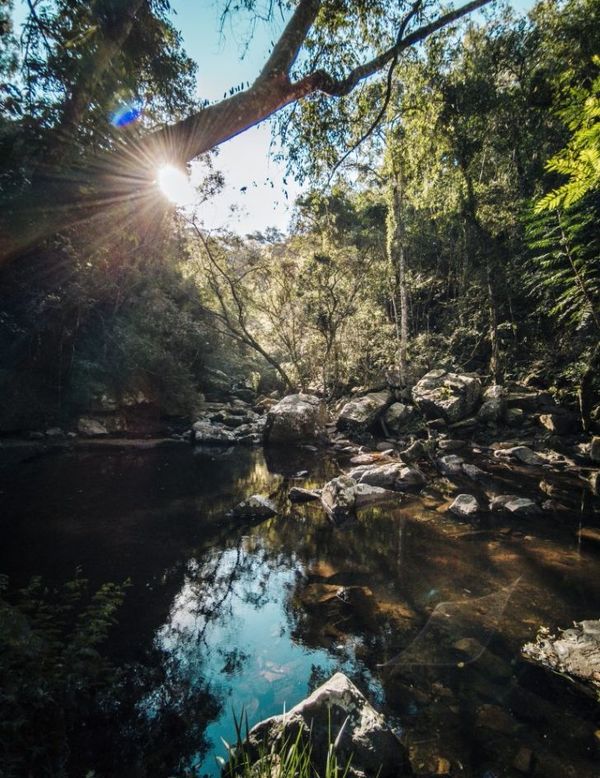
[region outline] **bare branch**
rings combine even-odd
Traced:
[[[315,20],[321,5],[321,0],[301,0],[279,39],[259,76],[258,80],[275,79],[288,79],[290,70],[295,61],[307,35]]]

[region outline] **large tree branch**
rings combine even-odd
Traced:
[[[290,82],[289,73],[321,7],[321,0],[301,0],[261,73],[251,87],[173,124],[141,137],[125,137],[118,148],[90,162],[79,170],[63,171],[56,181],[31,187],[23,193],[22,204],[6,204],[0,232],[0,259],[14,256],[46,237],[67,226],[73,226],[103,209],[130,202],[132,198],[150,194],[158,166],[163,163],[185,163],[259,123],[284,107],[316,92],[338,97],[349,94],[361,81],[384,69],[406,49],[422,41],[435,32],[488,3],[491,0],[474,0],[405,35],[398,35],[394,45],[338,80],[320,69],[295,82]],[[127,21],[114,40],[120,40],[130,27]],[[133,8],[138,9],[144,0],[135,0]],[[76,115],[81,106],[77,105],[70,109]]]

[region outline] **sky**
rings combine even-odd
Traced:
[[[199,216],[208,229],[226,227],[242,234],[273,227],[283,230],[287,228],[294,200],[301,190],[291,177],[284,183],[285,171],[284,166],[275,162],[270,156],[272,135],[269,123],[265,122],[220,145],[214,165],[225,175],[225,187],[222,193],[203,206]],[[226,21],[221,32],[220,11],[224,4],[213,0],[172,0],[174,26],[182,33],[186,53],[198,64],[198,96],[212,101],[222,99],[229,88],[253,80],[261,70],[273,41],[277,40],[284,26],[284,20],[278,16],[270,22],[257,21],[253,31],[250,26],[252,17],[237,13],[235,27],[230,19]],[[192,184],[202,173],[201,166],[192,167]]]

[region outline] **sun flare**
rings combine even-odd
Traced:
[[[171,165],[165,165],[158,170],[157,180],[158,186],[165,197],[177,206],[184,206],[192,204],[195,198],[195,192],[188,177],[184,171]]]

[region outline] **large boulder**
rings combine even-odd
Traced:
[[[447,422],[452,423],[465,419],[473,412],[479,401],[481,393],[481,384],[479,379],[472,375],[452,373],[442,369],[429,371],[413,388],[412,393],[413,401],[426,417],[430,419],[444,418]]]
[[[282,399],[268,411],[264,434],[266,443],[279,444],[307,441],[319,441],[326,438],[326,430],[327,414],[324,402],[316,396],[302,393],[287,396]]]
[[[284,743],[294,743],[298,737],[304,746],[311,749],[311,760],[315,768],[315,774],[323,775],[331,745],[335,742],[335,754],[342,774],[348,765],[347,775],[356,778],[401,778],[412,774],[406,750],[383,716],[375,710],[356,686],[342,673],[337,673],[308,697],[285,714],[272,717],[256,725],[249,733],[247,747],[252,759],[268,759],[271,753],[277,754],[278,746],[283,747]],[[273,764],[272,776],[278,774],[277,765]]]
[[[414,406],[398,402],[394,402],[386,411],[383,420],[388,430],[393,433],[398,434],[408,431],[414,428],[420,419],[420,415]]]
[[[374,392],[353,399],[346,403],[342,408],[336,422],[338,430],[345,430],[351,432],[366,432],[373,426],[390,403],[392,399],[392,395],[389,391],[385,390],[384,391]]]

